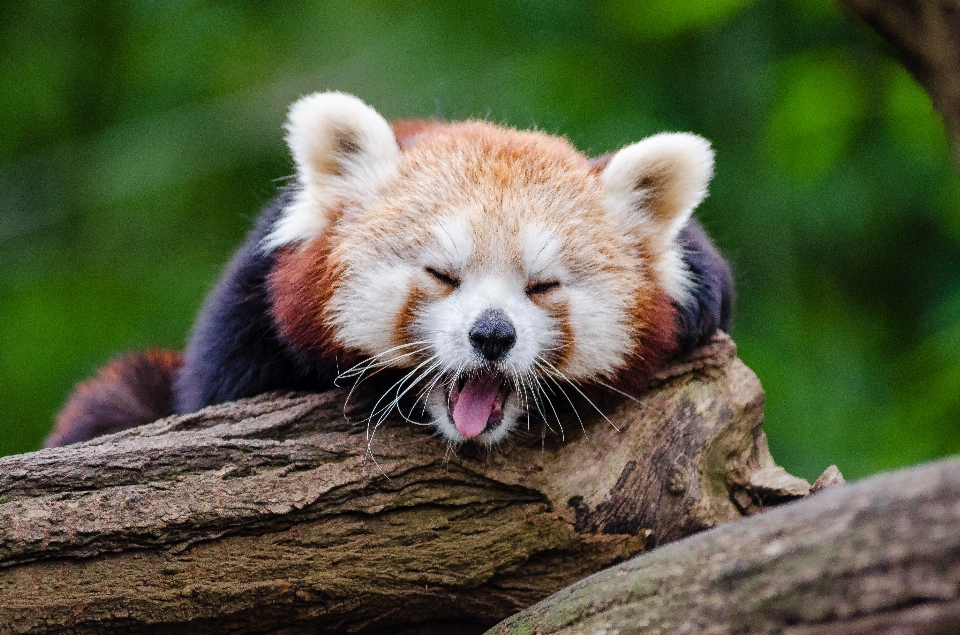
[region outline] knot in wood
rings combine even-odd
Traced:
[[[673,466],[668,473],[666,480],[666,488],[668,493],[679,496],[685,493],[688,487],[687,478],[683,469],[678,466]]]

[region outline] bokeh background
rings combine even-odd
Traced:
[[[116,353],[149,346],[181,347],[206,291],[260,209],[292,170],[280,131],[288,103],[314,90],[337,89],[360,95],[387,117],[479,118],[566,135],[582,150],[596,155],[663,130],[693,131],[713,140],[719,161],[711,195],[697,212],[736,270],[738,297],[734,334],[742,359],[756,371],[767,390],[766,427],[774,456],[789,470],[812,480],[830,462],[853,478],[960,451],[960,185],[951,165],[944,130],[926,95],[875,35],[824,0],[583,0],[473,2],[372,0],[255,2],[18,0],[0,3],[0,455],[37,449],[71,387]]]

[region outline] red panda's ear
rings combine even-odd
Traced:
[[[399,157],[400,150],[390,126],[382,116],[358,98],[338,92],[312,94],[299,100],[291,107],[286,127],[288,144],[295,162],[300,189],[264,242],[268,249],[295,242],[307,241],[323,233],[330,221],[330,213],[342,202],[358,201],[377,192],[393,173]]]
[[[648,138],[620,150],[602,168],[600,176],[609,210],[625,232],[632,233],[652,257],[651,266],[657,281],[673,300],[685,306],[689,301],[692,278],[683,258],[683,249],[678,242],[679,234],[687,223],[693,210],[704,199],[713,171],[713,152],[708,142],[699,136],[683,133],[663,133]]]
[[[706,196],[708,184],[713,174],[714,156],[708,141],[696,135],[684,133],[661,133],[619,150],[603,167],[601,177],[608,199],[616,214],[634,217],[636,222],[650,221],[653,237],[662,239],[668,244],[674,240],[688,220],[693,210]]]

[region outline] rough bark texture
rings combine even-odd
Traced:
[[[800,635],[955,635],[960,632],[960,460],[952,460],[879,476],[859,483],[835,488],[753,518],[705,532],[661,548],[581,581],[492,629],[488,635],[532,635],[588,633],[703,634],[734,633]]]
[[[960,0],[838,0],[842,7],[865,22],[892,45],[903,63],[931,96],[934,106],[943,119],[950,139],[955,161],[960,167]]]
[[[467,447],[454,452],[425,429],[405,423],[381,426],[369,447],[361,414],[370,403],[358,398],[345,410],[343,392],[304,396],[270,396],[206,409],[86,443],[0,459],[0,633],[152,633],[479,632],[573,582],[658,544],[752,513],[769,503],[805,494],[809,486],[773,465],[761,430],[763,397],[758,380],[736,357],[731,340],[720,336],[689,360],[666,371],[640,404],[627,401],[605,421],[566,421],[566,441],[532,432],[490,452]]]

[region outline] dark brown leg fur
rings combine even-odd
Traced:
[[[115,359],[98,371],[96,376],[78,385],[57,418],[56,427],[44,443],[45,447],[61,446],[90,439],[154,421],[173,413],[173,383],[182,365],[181,352],[155,349],[132,354]]]

